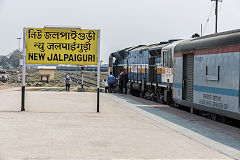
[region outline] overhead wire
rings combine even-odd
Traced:
[[[209,21],[210,17],[212,14],[213,10],[215,7],[215,3],[213,3],[213,5],[209,15],[206,23],[204,28],[203,33],[205,33],[206,28]]]

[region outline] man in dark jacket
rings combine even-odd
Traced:
[[[120,73],[118,78],[119,82],[119,87],[120,93],[123,93],[123,79],[124,73],[122,69],[120,69]]]
[[[120,93],[124,93],[127,94],[127,88],[128,76],[126,70],[127,69],[123,69],[122,71],[121,69],[121,72],[119,76],[119,85]]]
[[[128,77],[126,69],[123,69],[122,81],[124,82],[122,82],[123,88],[122,86],[123,90],[123,91],[126,95],[127,93],[127,89]]]

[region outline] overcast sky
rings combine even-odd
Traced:
[[[211,0],[0,0],[0,55],[5,55],[18,48],[18,42],[17,37],[22,37],[22,33],[23,27],[44,27],[44,25],[75,25],[85,29],[101,29],[101,58],[106,64],[108,61],[108,55],[112,52],[131,46],[142,44],[149,44],[156,43],[170,39],[188,38],[194,33],[200,33],[200,27],[202,22],[204,29],[211,10],[213,7]],[[240,29],[240,0],[224,0],[219,5],[219,31],[224,31],[236,29]],[[209,22],[205,30],[204,34],[209,34],[214,33],[215,17],[213,9]]]

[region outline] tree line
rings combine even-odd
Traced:
[[[15,50],[9,54],[7,55],[3,55],[1,56],[0,54],[0,66],[2,66],[4,68],[18,68],[19,66],[19,60],[22,59],[22,51],[21,51],[17,49],[18,50]]]

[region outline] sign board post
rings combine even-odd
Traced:
[[[22,92],[21,107],[21,111],[25,111],[25,83],[26,67],[26,28],[24,28],[23,31],[23,57],[22,72]]]
[[[97,65],[98,70],[97,73],[97,112],[99,112],[99,108],[100,74],[100,30],[91,30],[76,28],[68,28],[52,27],[50,28],[24,28],[23,39],[24,37],[23,46],[23,55],[22,78],[22,96],[21,111],[25,111],[25,84],[26,64],[59,64],[82,65]]]
[[[84,88],[83,83],[83,70],[81,70],[81,84],[82,88]]]
[[[100,104],[99,100],[100,86],[100,67],[101,63],[100,58],[100,41],[98,41],[98,54],[97,52],[98,56],[97,71],[97,112],[99,112],[99,104],[100,106],[99,102]],[[100,40],[100,30],[98,30],[98,40]]]

